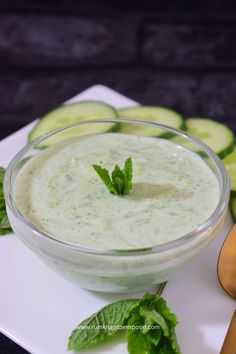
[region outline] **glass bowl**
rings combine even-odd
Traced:
[[[227,209],[230,190],[229,178],[223,165],[214,152],[203,143],[194,137],[182,131],[159,124],[140,120],[112,118],[86,121],[61,128],[39,137],[32,143],[24,147],[11,161],[6,171],[4,182],[4,194],[6,202],[8,216],[12,227],[19,239],[34,252],[53,270],[61,275],[78,283],[81,287],[92,290],[106,292],[128,292],[146,288],[153,285],[169,280],[174,273],[184,264],[197,255],[217,234],[223,225]],[[157,136],[161,139],[173,139],[180,148],[184,147],[198,154],[205,162],[215,175],[219,185],[219,202],[211,216],[195,229],[179,238],[166,243],[145,248],[138,248],[128,250],[92,248],[69,242],[64,241],[40,229],[24,216],[17,207],[14,198],[13,188],[17,176],[29,159],[41,153],[48,143],[53,144],[58,141],[74,137],[100,133],[106,129],[113,134],[120,134],[121,126],[126,127],[127,134],[146,136]]]

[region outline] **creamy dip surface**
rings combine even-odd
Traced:
[[[29,160],[24,166],[16,178],[14,186],[14,196],[16,205],[23,215],[35,226],[59,239],[85,246],[96,248],[117,249],[131,249],[148,247],[165,243],[178,238],[191,231],[209,218],[218,204],[219,196],[219,186],[216,178],[208,166],[198,155],[167,140],[155,138],[112,133],[107,133],[71,139],[48,148]],[[116,196],[110,193],[94,170],[91,164],[100,164],[111,172],[116,163],[122,168],[127,157],[132,157],[133,165],[133,188],[128,196]]]

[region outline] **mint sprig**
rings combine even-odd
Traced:
[[[12,231],[7,215],[6,211],[6,207],[3,192],[3,178],[4,180],[5,169],[2,167],[0,167],[0,236],[8,234],[12,232]]]
[[[124,167],[121,171],[121,168],[117,165],[115,165],[115,167],[112,172],[110,177],[108,170],[96,164],[92,165],[94,169],[97,173],[105,185],[111,193],[118,196],[121,195],[128,195],[130,191],[132,188],[132,177],[133,173],[132,170],[132,160],[133,159],[129,158],[125,161]]]
[[[128,352],[131,354],[152,354],[156,353],[169,354],[181,354],[175,335],[175,328],[178,322],[176,316],[170,310],[165,300],[158,295],[146,294],[140,299],[127,299],[115,302],[110,304],[80,323],[75,330],[73,330],[69,338],[68,349],[77,351],[105,342],[108,338],[117,334],[122,330],[125,330],[125,338],[128,344]]]

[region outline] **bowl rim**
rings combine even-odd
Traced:
[[[12,159],[7,167],[4,178],[3,188],[6,205],[16,218],[20,221],[37,236],[45,238],[56,244],[70,248],[83,253],[98,255],[117,256],[129,256],[146,255],[168,251],[181,247],[205,233],[211,225],[216,224],[223,214],[228,204],[230,189],[230,180],[225,167],[217,155],[204,143],[192,135],[182,130],[158,123],[139,119],[131,119],[115,117],[115,118],[92,119],[71,124],[55,129],[38,137],[32,142],[24,146]],[[34,148],[41,142],[49,137],[68,129],[78,126],[90,124],[111,123],[123,123],[140,124],[148,126],[153,126],[178,135],[193,142],[198,145],[201,149],[214,163],[220,177],[219,186],[219,201],[211,216],[200,225],[189,233],[185,234],[177,239],[158,245],[143,248],[127,249],[116,249],[94,248],[80,245],[77,243],[68,242],[58,238],[53,235],[38,228],[32,223],[26,219],[17,207],[14,201],[13,194],[13,171],[17,164],[27,152]],[[120,133],[118,131],[113,133]]]

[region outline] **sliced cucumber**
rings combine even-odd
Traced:
[[[197,137],[206,144],[221,158],[223,158],[231,152],[233,151],[234,147],[234,134],[232,130],[224,124],[214,121],[210,119],[202,118],[190,118],[186,120],[187,132]]]
[[[231,187],[231,194],[235,196],[236,198],[236,148],[234,148],[233,152],[232,152],[225,157],[222,161],[225,166],[228,173],[230,177]]]
[[[29,135],[29,141],[32,141],[39,136],[43,134],[51,131],[58,128],[74,123],[90,119],[105,118],[112,118],[117,117],[117,113],[115,109],[111,106],[103,102],[87,100],[71,104],[66,104],[58,107],[48,113],[42,117],[32,130]],[[91,124],[85,126],[77,127],[77,134],[80,135],[96,133],[100,133],[109,130],[115,130],[116,124],[112,123],[107,123],[94,126],[96,125]],[[71,136],[75,136],[75,128],[65,132],[67,138]],[[46,144],[42,144],[45,146],[57,142],[56,136],[54,140],[53,138],[47,140]],[[61,140],[63,133],[61,133],[60,140]]]
[[[180,129],[185,129],[185,124],[183,118],[180,114],[172,110],[163,107],[155,106],[136,106],[134,107],[125,108],[118,110],[118,114],[120,118],[139,119],[149,121],[166,125],[172,127]],[[143,135],[154,136],[158,136],[163,135],[163,130],[150,126],[145,127],[142,125],[133,125],[122,123],[121,126],[120,131],[127,133],[139,134]]]
[[[235,196],[231,196],[230,198],[230,202],[229,204],[232,217],[234,224],[236,221],[236,198]]]

